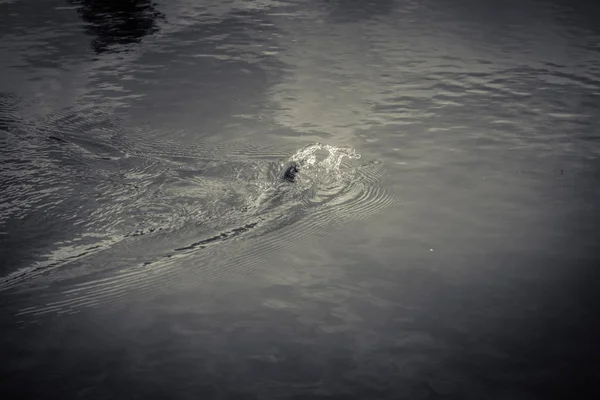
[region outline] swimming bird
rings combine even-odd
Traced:
[[[284,171],[282,178],[284,180],[291,183],[295,182],[296,176],[299,171],[299,165],[295,162],[291,162]]]

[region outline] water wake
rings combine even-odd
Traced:
[[[258,161],[251,157],[244,161],[213,163],[211,167],[220,172],[211,178],[210,195],[203,193],[198,200],[202,210],[174,223],[155,226],[124,234],[91,251],[52,262],[51,269],[38,268],[0,282],[0,289],[16,289],[14,293],[44,290],[42,304],[19,308],[19,314],[69,313],[82,306],[118,304],[130,293],[153,295],[175,292],[189,286],[201,286],[217,281],[240,281],[245,283],[275,276],[270,269],[268,273],[269,258],[308,244],[350,222],[366,218],[396,202],[379,182],[382,176],[381,163],[374,161],[356,164],[361,157],[355,149],[316,143],[300,149],[287,159]],[[295,183],[280,180],[282,168],[289,162],[296,162],[300,168]],[[164,193],[175,192],[178,186],[163,183],[166,187]],[[205,167],[204,180],[212,174]],[[177,196],[162,201],[176,201]],[[195,180],[197,185],[202,186],[202,180]]]

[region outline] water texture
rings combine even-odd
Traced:
[[[0,394],[1,398],[153,399],[563,399],[593,392],[600,368],[597,290],[600,234],[600,8],[592,2],[553,0],[394,0],[226,1],[0,0]],[[290,162],[299,167],[293,183],[281,178]]]

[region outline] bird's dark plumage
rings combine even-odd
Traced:
[[[288,182],[295,182],[296,175],[299,171],[299,167],[297,163],[293,162],[286,167],[286,168],[283,174],[282,179]]]

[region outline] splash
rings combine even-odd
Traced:
[[[325,168],[328,171],[332,171],[336,172],[340,170],[341,163],[344,157],[351,159],[358,159],[362,156],[356,152],[356,150],[350,147],[338,147],[319,143],[315,143],[307,146],[300,150],[290,157],[290,161],[298,162],[302,166],[313,166]],[[318,159],[318,152],[324,150],[328,152],[327,156],[321,160]]]
[[[313,207],[325,203],[351,186],[356,176],[355,168],[345,168],[342,164],[344,159],[358,159],[362,157],[352,147],[338,147],[315,142],[298,150],[284,163],[277,163],[276,172],[273,176],[274,180],[263,181],[259,180],[253,183],[254,190],[250,190],[247,203],[244,208],[249,214],[266,218],[268,214],[284,215],[288,216],[305,212],[305,207]],[[293,185],[281,181],[281,171],[290,161],[299,164],[300,171]]]

